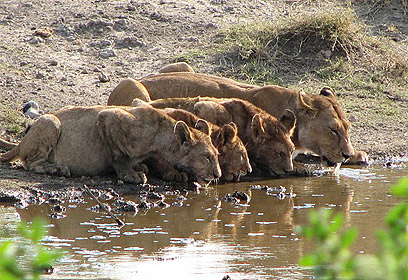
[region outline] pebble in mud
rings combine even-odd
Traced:
[[[99,205],[95,205],[91,207],[90,210],[94,212],[99,212],[106,211]],[[102,204],[105,208],[106,209],[109,211],[111,211],[111,207],[106,203],[102,203]]]
[[[62,206],[58,204],[56,206],[55,204],[52,208],[52,211],[55,212],[61,213],[66,212],[66,207]]]
[[[112,209],[115,212],[135,212],[137,213],[139,209],[138,204],[130,200],[124,201],[126,200],[118,200],[112,205],[116,207]]]
[[[234,203],[241,203],[245,202],[247,203],[249,202],[251,198],[250,195],[247,194],[243,192],[239,191],[236,191],[232,194],[226,194],[223,198],[223,200]]]
[[[52,213],[48,215],[50,217],[54,219],[60,219],[66,217],[66,215],[58,212],[54,212],[56,213]]]

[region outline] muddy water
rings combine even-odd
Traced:
[[[371,167],[367,169],[342,168],[339,176],[332,175],[317,177],[275,180],[214,186],[198,193],[190,193],[183,202],[174,197],[167,197],[165,202],[179,205],[163,209],[155,208],[143,214],[120,216],[127,224],[120,229],[104,214],[88,210],[94,203],[65,205],[67,217],[60,219],[50,219],[49,235],[43,244],[64,249],[68,253],[56,266],[52,278],[76,278],[149,279],[221,279],[227,274],[233,279],[311,279],[309,272],[300,268],[297,263],[300,256],[311,249],[312,245],[294,232],[295,225],[306,225],[308,213],[311,209],[325,207],[345,214],[347,226],[359,227],[360,236],[354,249],[356,253],[374,253],[378,248],[374,233],[375,229],[383,226],[383,218],[388,209],[400,200],[389,195],[389,188],[400,178],[408,175],[408,170],[403,166],[393,168]],[[0,228],[9,234],[13,232],[13,220],[29,221],[36,215],[46,217],[51,211],[51,205],[44,204],[16,210],[12,207],[0,206]],[[251,199],[248,203],[238,204],[222,200],[223,196],[236,190],[250,194]],[[267,193],[259,186],[286,187],[286,193],[292,192],[297,196],[278,199],[275,192]]]

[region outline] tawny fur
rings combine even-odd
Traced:
[[[183,122],[178,122],[168,116],[164,113],[151,107],[141,107],[137,108],[112,106],[94,106],[90,107],[70,107],[51,114],[43,115],[35,122],[19,144],[10,151],[0,156],[0,162],[10,161],[20,158],[25,169],[41,173],[59,174],[64,176],[77,175],[100,175],[115,170],[119,178],[129,183],[142,183],[146,181],[146,176],[143,168],[140,164],[148,158],[158,156],[168,162],[173,168],[186,173],[193,179],[205,184],[221,176],[221,172],[217,158],[218,152],[212,144],[209,136],[195,129],[191,129]]]
[[[339,103],[330,89],[324,87],[319,94],[306,93],[300,90],[291,89],[273,85],[261,87],[237,82],[233,80],[199,73],[185,73],[179,72],[154,75],[145,77],[138,80],[146,87],[152,100],[171,97],[183,97],[206,96],[225,98],[238,98],[246,100],[278,118],[282,116],[287,108],[296,114],[297,122],[293,138],[297,149],[301,150],[306,149],[312,151],[331,164],[343,162],[346,158],[354,156],[354,149],[351,143],[349,133],[350,125]]]
[[[271,173],[273,175],[280,175],[293,171],[292,156],[294,146],[290,138],[295,124],[295,117],[293,113],[288,111],[281,117],[279,121],[276,118],[250,103],[239,99],[224,99],[197,97],[195,98],[172,98],[153,100],[149,104],[156,108],[172,108],[183,109],[193,113],[203,119],[215,121],[215,124],[222,125],[232,121],[238,126],[238,135],[246,146],[251,163],[259,168]]]
[[[239,180],[240,176],[244,176],[248,173],[252,173],[252,168],[250,164],[246,148],[241,139],[237,136],[238,130],[234,122],[226,123],[220,127],[210,122],[210,134],[213,144],[217,149],[219,153],[219,157],[218,157],[222,172],[222,178],[227,181]],[[188,126],[200,129],[200,119],[192,113],[182,109],[166,108],[164,110],[168,115],[176,120],[184,121]]]

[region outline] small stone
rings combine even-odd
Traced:
[[[103,50],[102,50],[99,56],[104,59],[106,59],[111,57],[115,57],[116,55],[115,51],[111,48],[107,48]]]
[[[38,37],[33,37],[27,42],[34,45],[36,45],[42,43],[44,40],[42,38]]]
[[[52,211],[60,213],[66,212],[66,208],[65,207],[58,204],[52,207]]]
[[[43,79],[45,76],[43,73],[39,72],[37,72],[35,76],[36,79]]]
[[[200,40],[196,37],[189,37],[185,39],[189,42],[197,42]]]
[[[351,122],[356,122],[357,120],[356,116],[354,115],[350,115],[349,120]]]
[[[110,79],[107,75],[102,72],[101,72],[99,76],[98,77],[100,82],[105,83],[105,82],[109,82],[110,80]]]
[[[330,50],[322,50],[318,53],[322,56],[324,57],[322,58],[329,59],[331,57],[332,53]]]
[[[58,65],[58,61],[54,60],[50,60],[49,63],[50,66],[57,66]]]
[[[45,27],[41,27],[43,28],[40,28],[36,30],[35,30],[34,34],[35,36],[39,36],[43,38],[47,38],[52,36],[53,34],[53,30],[49,28]]]

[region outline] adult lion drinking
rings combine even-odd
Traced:
[[[206,96],[224,98],[228,97],[244,99],[265,110],[279,119],[284,113],[287,108],[295,113],[297,121],[295,130],[292,138],[298,150],[309,150],[317,154],[330,165],[343,162],[347,159],[353,157],[355,153],[349,137],[350,124],[346,118],[344,113],[332,90],[328,88],[322,88],[320,94],[316,95],[297,90],[276,86],[258,86],[240,83],[233,80],[204,74],[181,72],[152,75],[137,80],[144,85],[150,94],[151,99],[174,97],[183,97]],[[364,152],[358,152],[356,156],[366,155]]]
[[[217,158],[217,150],[211,143],[209,135],[197,130],[189,128],[183,121],[176,121],[159,110],[149,107],[93,106],[91,107],[69,107],[51,114],[43,115],[35,122],[19,144],[9,151],[0,155],[0,161],[5,162],[20,158],[25,169],[41,173],[57,174],[66,176],[75,175],[101,175],[115,170],[119,179],[131,183],[146,183],[145,167],[140,164],[146,159],[158,157],[166,161],[161,163],[161,174],[168,174],[173,175],[177,172],[186,172],[192,180],[196,180],[202,184],[207,184],[222,175]],[[177,178],[185,178],[184,175]]]

